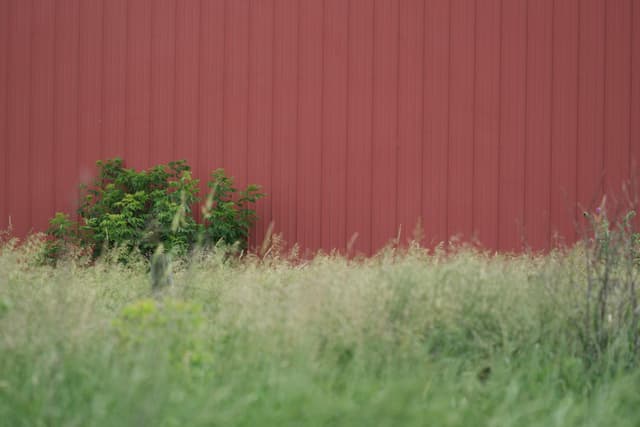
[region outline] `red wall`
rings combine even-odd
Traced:
[[[12,225],[17,234],[43,229],[54,211],[73,211],[77,184],[90,178],[95,160],[121,155],[129,166],[141,167],[185,157],[201,179],[215,167],[224,167],[241,183],[261,183],[270,195],[257,206],[261,220],[254,235],[259,239],[272,219],[285,239],[308,248],[343,248],[356,232],[355,249],[367,253],[380,247],[401,230],[407,237],[420,217],[430,244],[455,234],[475,235],[488,247],[504,250],[519,249],[523,241],[538,249],[548,247],[555,231],[573,240],[578,203],[589,207],[603,190],[614,191],[630,175],[633,157],[640,160],[640,0],[0,0],[0,228]]]

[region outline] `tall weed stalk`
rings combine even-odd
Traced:
[[[609,216],[607,210],[605,197],[595,211],[584,213],[590,233],[583,238],[584,264],[584,278],[586,282],[584,298],[583,324],[580,336],[584,353],[589,363],[594,363],[610,357],[617,359],[621,357],[628,363],[637,363],[640,349],[640,311],[638,302],[639,252],[639,234],[634,230],[632,221],[636,214],[634,210],[628,210],[622,214]]]

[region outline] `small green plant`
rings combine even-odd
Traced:
[[[213,360],[213,355],[206,342],[202,337],[206,321],[201,304],[172,299],[167,299],[161,302],[149,299],[144,299],[124,307],[112,324],[116,336],[122,348],[126,351],[141,351],[145,345],[151,345],[156,344],[157,349],[166,351],[165,355],[179,374],[193,374],[204,375],[211,371]]]
[[[77,231],[74,223],[67,214],[58,212],[49,222],[49,226],[46,232],[47,237],[40,255],[42,263],[55,266],[60,259],[69,255],[72,249],[78,245]]]
[[[250,228],[257,219],[256,212],[250,206],[265,195],[260,192],[260,187],[256,185],[249,185],[243,190],[235,189],[233,178],[226,175],[224,169],[217,169],[212,174],[207,186],[211,189],[203,210],[203,216],[205,223],[205,243],[216,244],[221,241],[229,245],[239,244],[241,249],[246,249]],[[238,197],[234,198],[236,192]]]

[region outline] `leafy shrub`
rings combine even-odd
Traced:
[[[249,185],[243,190],[237,190],[233,185],[233,178],[226,176],[223,169],[217,169],[211,175],[211,180],[207,183],[211,191],[203,210],[203,216],[205,223],[205,241],[215,244],[221,241],[229,245],[239,243],[242,249],[246,248],[250,228],[257,219],[255,211],[250,208],[250,204],[254,203],[265,195],[260,192],[260,187],[256,185]],[[238,192],[238,199],[234,200],[233,195]]]
[[[208,186],[211,190],[203,210],[203,224],[198,224],[193,216],[192,207],[198,200],[198,181],[192,177],[189,167],[185,161],[177,161],[140,171],[125,168],[120,158],[97,162],[99,172],[92,185],[83,187],[85,194],[81,201],[79,210],[80,224],[73,223],[66,214],[58,213],[52,220],[48,233],[50,240],[44,251],[44,260],[55,260],[65,255],[68,244],[73,242],[92,249],[94,259],[103,254],[105,250],[118,249],[120,261],[125,262],[135,250],[149,260],[160,243],[169,252],[179,256],[185,254],[197,244],[213,245],[222,242],[228,245],[238,244],[241,249],[246,248],[249,231],[257,217],[250,205],[264,196],[256,185],[250,185],[241,191],[233,186],[233,178],[227,177],[223,169],[218,169],[212,173]]]
[[[58,212],[49,222],[49,226],[46,232],[49,238],[45,241],[40,257],[40,261],[44,264],[55,265],[61,258],[69,256],[74,249],[78,247],[79,242],[77,236],[77,231],[74,223],[70,218],[68,214]]]
[[[158,243],[162,242],[168,249],[183,254],[194,242],[199,227],[191,215],[191,206],[197,201],[198,181],[192,178],[189,167],[184,161],[170,162],[167,166],[161,165],[140,172],[124,168],[121,158],[104,162],[98,162],[99,174],[92,186],[88,189],[78,213],[85,220],[82,227],[84,243],[93,246],[95,256],[99,255],[102,250],[116,246],[124,246],[130,249],[137,248],[145,257],[150,257]]]

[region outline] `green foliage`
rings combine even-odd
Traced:
[[[121,158],[98,163],[99,173],[91,188],[89,187],[79,210],[79,214],[84,220],[84,224],[81,228],[84,243],[93,247],[95,257],[105,249],[116,247],[125,247],[129,250],[137,249],[146,257],[150,257],[157,245],[161,242],[170,250],[183,255],[194,242],[199,228],[191,214],[191,206],[197,201],[198,181],[192,178],[189,166],[183,161],[171,162],[167,165],[159,165],[145,171],[137,171],[124,168]]]
[[[255,210],[251,209],[251,205],[264,196],[260,191],[260,187],[256,185],[249,185],[243,190],[239,190],[234,187],[233,178],[226,175],[224,169],[217,169],[211,175],[211,180],[207,183],[211,191],[203,209],[203,217],[205,221],[205,241],[210,244],[216,244],[221,241],[229,245],[239,244],[242,249],[246,248],[250,228],[257,219]],[[236,192],[238,197],[234,198]]]
[[[60,239],[70,239],[74,237],[74,224],[69,217],[69,215],[62,213],[58,212],[49,222],[49,227],[47,231],[47,234]]]
[[[198,244],[213,245],[237,245],[242,249],[246,248],[249,231],[257,218],[251,205],[264,196],[256,185],[249,185],[244,189],[234,188],[233,178],[227,176],[222,168],[214,171],[208,184],[211,190],[203,210],[203,224],[198,224],[193,216],[192,207],[198,200],[198,180],[192,178],[190,168],[185,161],[177,161],[140,171],[125,168],[121,159],[115,159],[97,162],[99,172],[93,184],[83,187],[84,193],[79,209],[80,223],[75,225],[66,214],[58,213],[51,221],[51,226],[48,231],[49,240],[43,251],[42,259],[51,265],[68,253],[69,244],[91,248],[94,259],[108,251],[116,250],[120,261],[125,263],[135,251],[148,260],[161,244],[166,252],[178,256],[185,255]]]
[[[45,242],[39,257],[40,263],[55,265],[61,259],[69,255],[78,244],[77,231],[74,223],[70,218],[68,214],[58,212],[49,222],[49,226],[46,233],[49,237]]]
[[[589,224],[590,235],[583,240],[583,247],[586,266],[582,279],[586,282],[584,294],[580,335],[586,359],[591,364],[600,362],[604,359],[613,357],[625,359],[625,363],[637,363],[640,358],[640,297],[639,293],[640,266],[638,262],[640,250],[638,234],[634,232],[632,220],[635,216],[635,210],[630,210],[616,218],[610,218],[606,208],[606,197],[594,213],[584,212]]]
[[[169,299],[159,302],[149,299],[143,299],[124,307],[117,318],[113,322],[114,331],[119,343],[129,351],[142,351],[145,345],[151,345],[156,344],[156,348],[163,349],[167,353],[159,356],[166,356],[170,364],[179,374],[210,375],[213,361],[213,355],[206,342],[202,337],[206,319],[200,304],[173,299]]]

